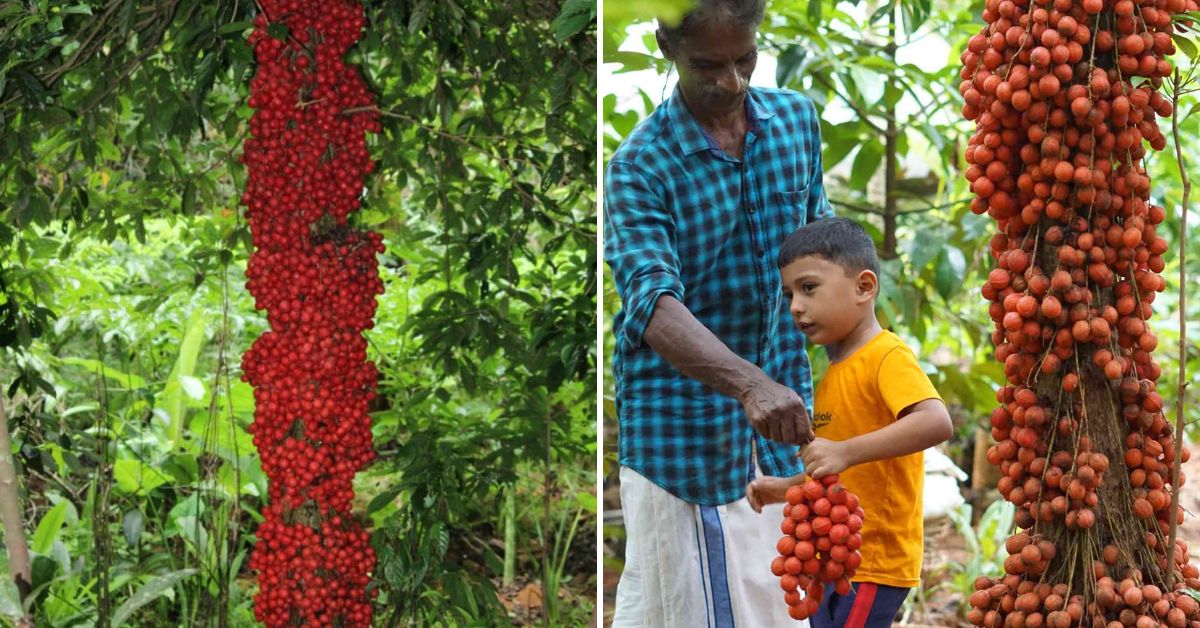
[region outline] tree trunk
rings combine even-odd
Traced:
[[[5,544],[8,557],[9,573],[17,588],[20,600],[24,602],[32,590],[30,556],[24,533],[20,500],[20,491],[12,454],[12,445],[2,396],[0,396],[0,519],[3,523]],[[27,614],[21,621],[22,626],[33,626],[32,617]]]
[[[898,144],[897,140],[899,132],[896,120],[896,104],[890,104],[887,108],[885,158],[885,203],[883,215],[884,221],[884,241],[881,256],[885,259],[895,259],[897,255],[897,198]],[[889,58],[894,62],[896,58],[896,11],[900,9],[898,3],[889,14],[888,33],[888,40],[885,50]],[[889,76],[885,93],[890,92],[894,85],[893,79]]]

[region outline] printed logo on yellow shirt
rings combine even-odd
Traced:
[[[832,412],[815,412],[813,418],[813,425],[815,431],[829,425],[832,421]]]

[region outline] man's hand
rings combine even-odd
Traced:
[[[794,390],[768,379],[751,387],[742,398],[742,402],[752,427],[765,437],[788,444],[803,445],[811,441],[814,437],[811,424],[804,401]]]
[[[786,493],[789,487],[803,481],[806,476],[802,474],[788,478],[768,476],[760,477],[754,480],[747,486],[746,493],[749,503],[755,512],[761,513],[764,505],[786,502]]]
[[[834,441],[822,438],[817,438],[800,450],[800,455],[805,463],[805,470],[812,478],[819,478],[829,475],[839,473],[856,464],[851,455],[851,449],[848,445],[849,441]]]

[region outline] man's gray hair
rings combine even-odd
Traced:
[[[761,23],[764,17],[766,0],[696,0],[695,5],[683,18],[679,24],[669,27],[660,20],[658,29],[665,40],[671,43],[677,43],[686,37],[691,30],[701,25],[713,22],[721,22],[736,26],[756,29]]]

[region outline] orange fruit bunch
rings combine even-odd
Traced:
[[[781,529],[784,535],[777,543],[778,556],[772,562],[772,573],[779,577],[791,618],[802,620],[815,614],[823,597],[826,585],[832,585],[839,594],[849,594],[850,580],[861,563],[862,527],[865,515],[857,497],[838,482],[838,476],[833,474],[790,487],[787,492]]]

